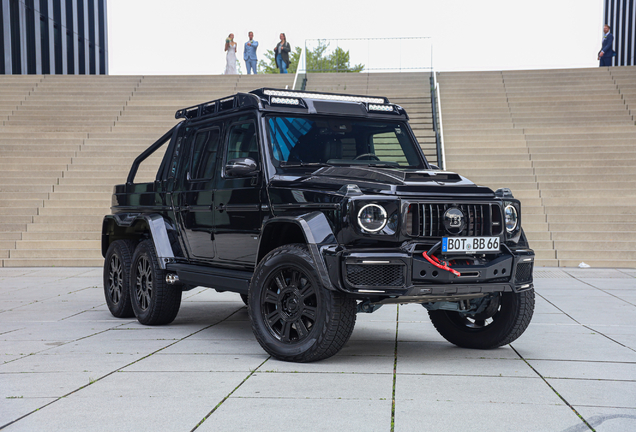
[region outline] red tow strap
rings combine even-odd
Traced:
[[[461,273],[449,267],[445,261],[441,261],[436,257],[435,256],[429,257],[426,252],[422,252],[423,257],[430,263],[435,266],[443,270],[448,271],[452,273],[457,276],[461,276]]]

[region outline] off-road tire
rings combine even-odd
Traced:
[[[121,239],[112,242],[107,251],[105,258],[103,270],[103,283],[105,299],[108,307],[113,316],[119,318],[129,318],[135,316],[132,307],[130,295],[130,273],[133,253],[135,248],[135,241]]]
[[[510,343],[517,339],[527,328],[532,318],[535,302],[534,288],[520,293],[506,292],[500,293],[499,306],[490,313],[470,319],[470,315],[463,314],[459,312],[440,310],[429,311],[429,316],[433,324],[440,334],[448,341],[460,347],[482,349],[493,349]]]
[[[279,247],[267,254],[257,266],[250,287],[248,299],[248,309],[255,337],[266,352],[282,361],[307,362],[321,360],[335,355],[349,339],[355,325],[356,313],[356,300],[323,286],[316,270],[316,266],[306,246],[299,244],[291,244]]]
[[[240,294],[240,297],[243,302],[247,307],[248,304],[248,295],[244,294]]]
[[[162,325],[171,323],[176,317],[180,306],[182,293],[181,289],[169,286],[165,280],[165,272],[160,268],[153,242],[149,240],[145,240],[138,245],[133,255],[130,278],[130,288],[131,300],[134,312],[139,322],[145,325]]]

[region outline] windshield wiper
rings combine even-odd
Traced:
[[[334,166],[330,164],[322,162],[309,162],[289,163],[285,163],[281,162],[279,167],[315,167]]]
[[[395,168],[399,168],[400,166],[398,163],[394,162],[372,162],[368,163],[369,166],[380,167],[386,167]]]

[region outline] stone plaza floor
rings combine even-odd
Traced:
[[[179,314],[172,325],[146,328],[133,319],[112,318],[104,302],[101,268],[0,268],[0,428],[4,431],[320,431],[518,431],[617,432],[636,431],[636,270],[621,269],[535,268],[536,305],[534,318],[525,333],[512,344],[495,350],[471,350],[455,347],[439,336],[420,305],[385,306],[374,314],[359,314],[353,336],[339,354],[327,360],[308,364],[286,363],[272,359],[261,348],[253,336],[247,312],[238,295],[199,288],[185,292]]]

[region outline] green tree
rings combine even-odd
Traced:
[[[350,52],[338,47],[330,54],[324,54],[330,45],[319,39],[318,45],[312,50],[306,52],[306,68],[308,72],[361,72],[364,68],[364,64],[358,64],[354,66],[350,66]],[[267,60],[261,60],[259,63],[259,71],[262,73],[280,73],[276,64],[274,50],[267,50],[264,55]],[[290,52],[290,64],[288,68],[288,73],[296,73],[302,51],[301,47],[297,47]]]

